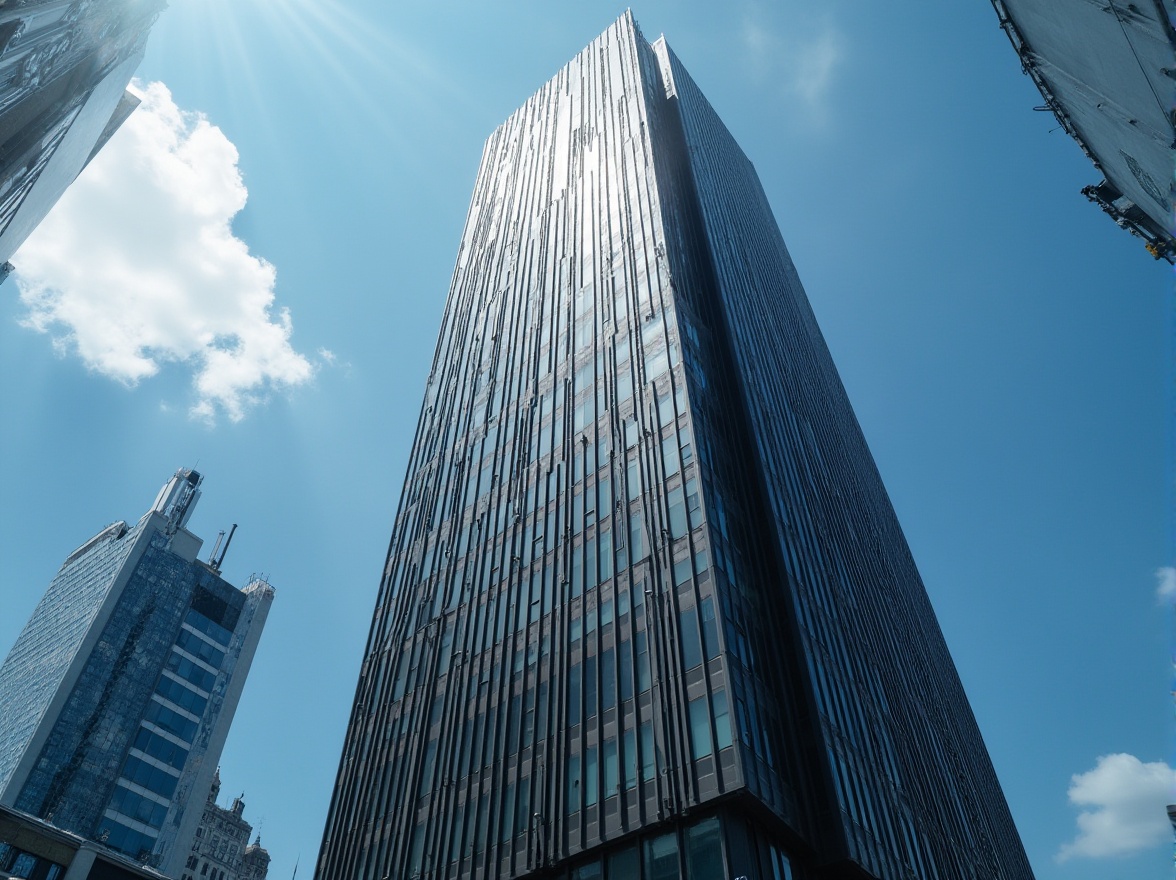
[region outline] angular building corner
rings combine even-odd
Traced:
[[[46,215],[86,165],[138,105],[138,99],[125,90],[143,56],[150,27],[166,4],[163,0],[111,0],[64,3],[57,0],[26,0],[16,3],[0,3],[0,264],[5,264]]]
[[[1015,49],[1025,74],[1030,76],[1046,103],[1037,109],[1052,111],[1062,128],[1073,138],[1104,179],[1099,183],[1086,186],[1081,192],[1124,229],[1143,239],[1151,256],[1176,264],[1176,222],[1173,215],[1173,151],[1176,147],[1176,2],[1164,0],[1085,2],[1081,0],[992,0],[999,22]]]
[[[119,521],[100,531],[68,556],[0,668],[0,804],[46,821],[178,877],[188,854],[274,593],[268,582],[255,578],[241,591],[219,576],[224,549],[205,562],[196,558],[203,542],[185,527],[200,493],[201,475],[183,468],[164,485],[151,509],[133,526]]]
[[[649,45],[627,12],[492,134],[484,149],[393,532],[317,865],[317,880],[404,878],[716,878],[831,880],[835,878],[1033,878],[1020,840],[917,570],[753,167],[663,39]]]

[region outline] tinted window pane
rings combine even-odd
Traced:
[[[680,880],[676,834],[670,833],[644,842],[644,874],[645,880]]]
[[[702,880],[724,876],[719,822],[717,818],[709,818],[687,830],[686,839],[687,880]]]

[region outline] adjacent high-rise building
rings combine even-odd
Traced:
[[[67,557],[0,669],[0,802],[178,877],[188,857],[215,771],[275,591],[263,579],[254,579],[241,591],[219,575],[225,549],[219,540],[208,563],[197,559],[202,541],[185,527],[200,493],[201,475],[183,468],[166,483],[149,511],[134,526],[119,521],[101,530]]]
[[[923,585],[753,167],[663,39],[649,45],[627,13],[513,114],[486,142],[390,544],[317,866],[317,880],[407,878],[808,878],[992,878],[1030,880],[1030,867]]]
[[[1150,254],[1176,264],[1176,227],[1173,220],[1173,148],[1176,144],[1173,109],[1176,101],[1176,2],[1172,0],[1104,0],[1095,4],[1081,0],[992,0],[1000,22],[1018,55],[1023,72],[1032,78],[1045,103],[1035,109],[1052,111],[1059,124],[1073,138],[1104,179],[1081,190],[1087,198],[1103,209],[1120,227],[1142,238]]]
[[[125,90],[143,56],[149,31],[165,0],[77,0],[25,0],[0,4],[0,264],[5,263],[50,210],[71,183],[140,102]]]

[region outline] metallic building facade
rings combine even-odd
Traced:
[[[200,474],[182,469],[163,487],[150,511],[133,526],[117,521],[70,553],[0,668],[0,803],[44,820],[178,877],[185,863],[273,594],[270,584],[256,579],[240,591],[219,576],[219,558],[208,564],[196,558],[202,541],[184,527],[199,495]]]
[[[627,13],[509,118],[486,143],[389,550],[317,867],[318,880],[479,877],[668,878],[1031,878],[1031,870],[907,546],[753,168],[664,41],[648,44]]]
[[[15,0],[0,4],[0,263],[6,262],[58,200],[74,179],[140,102],[126,88],[143,55],[149,31],[165,0]]]

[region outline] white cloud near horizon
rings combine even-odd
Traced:
[[[1078,833],[1074,840],[1061,846],[1055,858],[1059,863],[1077,857],[1097,858],[1130,856],[1171,840],[1172,830],[1165,806],[1173,801],[1173,790],[1176,785],[1176,771],[1163,762],[1144,763],[1131,754],[1119,753],[1099,757],[1094,769],[1072,776],[1068,796],[1071,804],[1083,809],[1076,818]]]
[[[132,387],[158,373],[164,364],[177,363],[191,369],[195,399],[188,412],[211,423],[221,414],[236,422],[271,391],[291,388],[310,381],[317,367],[291,346],[292,322],[288,309],[274,307],[276,270],[232,233],[231,221],[244,208],[248,194],[239,170],[236,146],[202,114],[180,110],[164,83],[138,86],[143,103],[88,166],[13,258],[20,297],[27,310],[21,324],[51,336],[56,349],[64,355],[76,354],[88,369]]]
[[[1155,572],[1156,582],[1156,596],[1159,603],[1164,604],[1176,602],[1176,568],[1168,566],[1159,568]]]
[[[826,100],[837,70],[844,57],[844,36],[828,16],[816,22],[805,15],[792,16],[788,29],[769,23],[765,7],[756,4],[747,8],[742,19],[742,35],[747,60],[755,77],[761,80],[776,80],[785,95],[797,99],[810,110],[821,113],[826,109]]]

